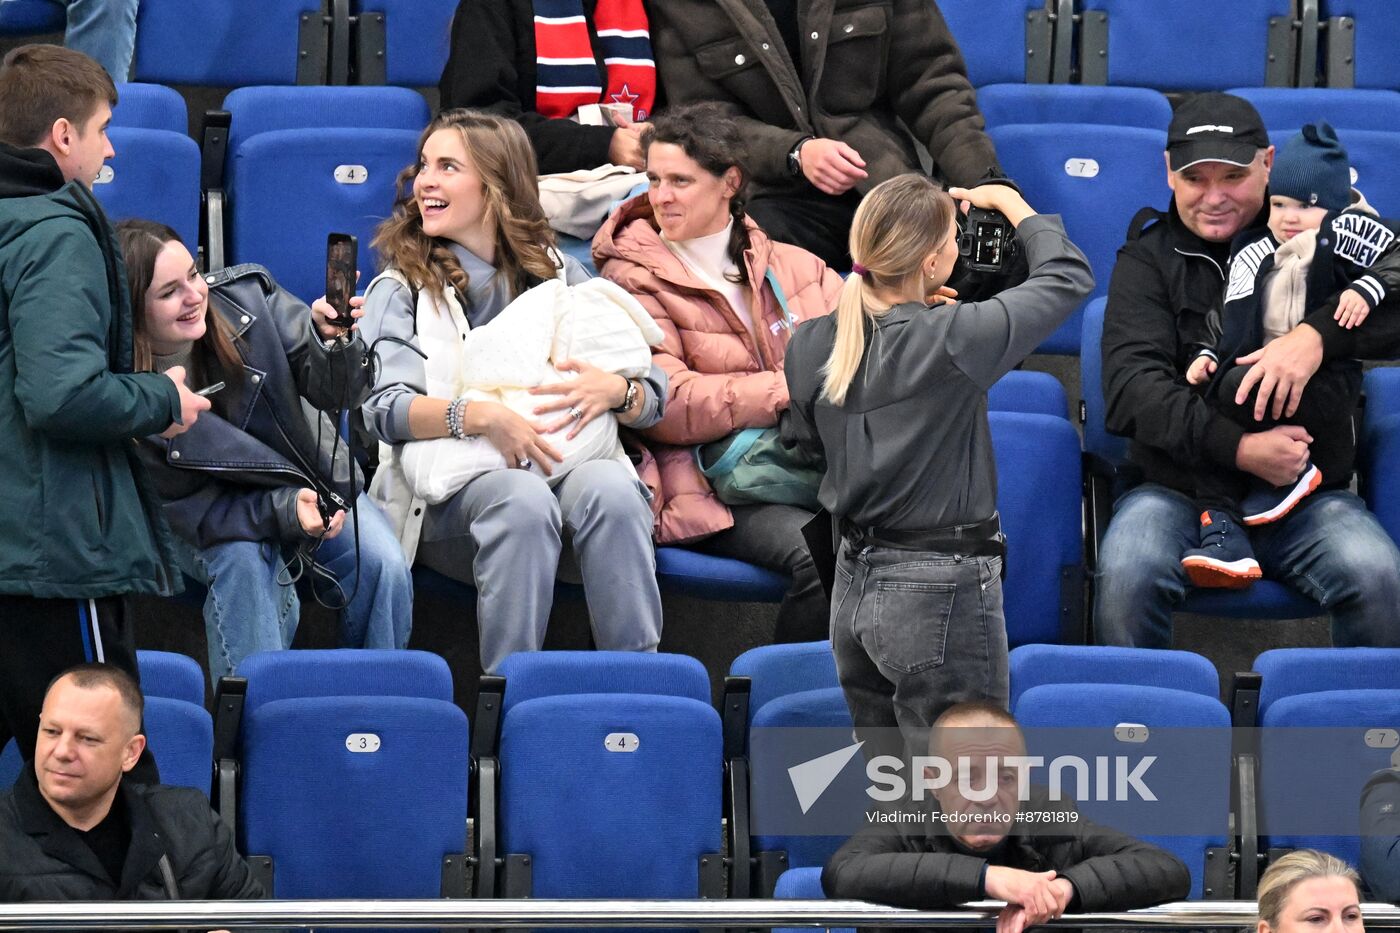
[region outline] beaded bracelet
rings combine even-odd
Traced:
[[[449,405],[445,414],[447,430],[452,437],[459,440],[464,440],[469,438],[464,429],[464,413],[468,400],[463,397],[457,397]]]

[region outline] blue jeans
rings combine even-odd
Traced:
[[[243,659],[254,652],[290,649],[298,623],[300,606],[296,588],[277,583],[285,561],[281,543],[269,541],[235,541],[212,546],[190,554],[185,571],[208,587],[204,610],[212,680],[232,674]],[[406,648],[412,623],[412,581],[410,569],[397,539],[380,510],[362,493],[356,502],[359,515],[359,573],[357,585],[354,516],[348,516],[342,531],[336,538],[321,542],[315,560],[338,579],[339,587],[318,579],[312,582],[322,600],[333,606],[349,601],[340,612],[341,647]]]
[[[133,59],[138,0],[50,0],[56,5],[66,8],[65,46],[88,55],[104,67],[116,83],[127,81]]]
[[[1288,584],[1317,602],[1332,615],[1332,640],[1336,646],[1400,646],[1400,623],[1394,608],[1400,601],[1400,551],[1362,501],[1347,490],[1315,493],[1284,520],[1249,530],[1251,543],[1265,576]],[[1179,560],[1186,549],[1199,546],[1199,514],[1189,497],[1150,482],[1136,487],[1120,498],[1101,546],[1095,588],[1094,624],[1097,642],[1110,645],[1167,648],[1172,644],[1172,610],[1184,600],[1189,583]]]

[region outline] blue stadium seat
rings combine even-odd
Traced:
[[[1377,730],[1394,730],[1400,726],[1400,689],[1346,689],[1282,697],[1271,703],[1261,718],[1259,778],[1259,831],[1267,850],[1306,848],[1328,852],[1356,867],[1360,848],[1358,808],[1362,787],[1373,773],[1392,766],[1393,746],[1377,737]]]
[[[1063,387],[1057,379],[1048,373],[1025,370],[1015,370],[1008,373],[992,386],[988,393],[988,411],[1000,411],[1047,415],[1064,418],[1068,417],[1068,401]]]
[[[8,0],[0,4],[0,35],[25,35],[49,32],[60,32],[65,29],[66,19],[64,8],[49,0]]]
[[[0,750],[0,789],[12,786],[22,770],[23,762],[17,744],[14,740],[10,738]]]
[[[706,554],[675,546],[665,546],[656,548],[657,577],[663,593],[673,593],[703,599],[743,602],[781,602],[790,582],[787,576],[771,570],[729,558]]]
[[[1400,649],[1372,648],[1285,648],[1263,652],[1255,660],[1252,669],[1262,676],[1259,700],[1259,715],[1261,723],[1274,703],[1288,697],[1343,690],[1400,690]]]
[[[1400,90],[1400,61],[1396,58],[1395,49],[1400,46],[1400,7],[1391,0],[1320,0],[1319,14],[1326,24],[1326,62],[1327,84],[1333,87],[1349,87]]]
[[[1323,88],[1235,88],[1228,91],[1251,102],[1259,112],[1267,129],[1292,133],[1305,124],[1326,121],[1339,131],[1354,130],[1373,130],[1389,127],[1400,127],[1400,93],[1388,91]]]
[[[228,204],[228,263],[259,262],[268,266],[277,282],[308,302],[324,292],[325,237],[332,230],[357,235],[362,289],[378,267],[370,243],[377,224],[391,212],[398,175],[417,158],[417,140],[429,117],[425,101],[416,92],[401,88],[317,87],[259,87],[234,90],[223,102],[230,118],[225,174]],[[223,251],[211,248],[211,257]]]
[[[1363,381],[1364,391],[1367,399],[1364,414],[1365,429],[1369,430],[1387,420],[1400,415],[1400,366],[1382,366],[1366,371]]]
[[[1400,543],[1400,367],[1374,368],[1365,374],[1364,382],[1367,399],[1362,437],[1358,452],[1362,475],[1361,491],[1367,505],[1394,540]]]
[[[771,701],[789,694],[839,686],[832,647],[829,641],[765,645],[748,650],[734,659],[729,670],[729,677],[747,677],[750,682],[747,722],[751,725],[757,712]]]
[[[961,51],[971,83],[976,87],[999,83],[1018,84],[1047,82],[1051,74],[1051,26],[1046,12],[1047,0],[939,0],[935,8],[941,13]],[[1027,49],[1034,45],[1037,55],[1027,55]]]
[[[193,254],[198,248],[200,203],[200,151],[194,141],[182,132],[114,126],[108,133],[116,156],[108,160],[97,177],[93,192],[113,222],[131,217],[158,221],[172,227]]]
[[[239,846],[263,878],[270,876],[269,894],[279,898],[429,898],[464,895],[469,757],[468,722],[461,710],[445,700],[398,696],[320,696],[272,701],[249,711],[245,720]]]
[[[1232,899],[1233,893],[1227,882],[1231,784],[1231,736],[1229,712],[1216,697],[1157,687],[1116,684],[1047,684],[1023,691],[1012,712],[1027,732],[1028,752],[1049,760],[1065,754],[1086,758],[1127,756],[1136,762],[1155,754],[1156,758],[1143,778],[1157,800],[1118,802],[1076,798],[1076,805],[1083,817],[1154,843],[1182,858],[1192,873],[1191,899]],[[1120,725],[1146,726],[1146,736],[1120,737],[1114,731]]]
[[[1082,486],[1079,436],[1066,419],[1053,416],[1005,412],[988,413],[997,469],[997,505],[1007,542],[1007,570],[1002,592],[1009,645],[1043,642],[1082,641],[1084,569],[1081,504]]]
[[[1400,174],[1393,169],[1400,161],[1400,125],[1392,124],[1397,131],[1347,129],[1338,133],[1339,140],[1346,149],[1352,165],[1353,185],[1364,194],[1371,205],[1382,216],[1400,219]],[[1269,138],[1277,146],[1281,146],[1298,130],[1294,129],[1286,131],[1271,129]]]
[[[680,654],[613,651],[538,651],[513,653],[499,666],[498,673],[506,682],[502,713],[506,714],[519,703],[547,696],[606,693],[677,696],[705,703],[710,701],[710,682],[705,667],[694,657]]]
[[[1161,130],[1165,130],[1171,119],[1171,105],[1162,93],[1148,88],[1053,84],[1047,85],[1020,85],[998,84],[977,89],[977,102],[988,127],[1018,124],[1103,124]]]
[[[228,263],[259,262],[267,266],[278,283],[308,303],[325,292],[325,237],[332,231],[353,234],[358,238],[357,266],[366,285],[378,265],[370,244],[377,226],[392,212],[397,175],[416,158],[418,131],[338,128],[309,130],[281,130],[259,134],[247,140],[233,153],[228,185],[230,229]]]
[[[173,652],[146,650],[137,650],[137,661],[143,695],[147,697],[161,697],[182,700],[200,707],[204,707],[205,679],[199,663],[189,656]]]
[[[1218,0],[1079,0],[1081,14],[1079,56],[1082,83],[1141,86],[1170,91],[1211,90],[1234,86],[1287,86],[1293,84],[1295,67],[1292,0],[1233,0],[1228,18],[1219,16]],[[1211,22],[1210,30],[1199,29],[1201,22]]]
[[[708,704],[684,697],[590,694],[536,698],[517,704],[504,716],[500,760],[500,841],[505,860],[500,896],[546,898],[695,898],[705,893],[722,895],[721,838],[722,741],[719,716]]]
[[[116,127],[130,127],[165,130],[182,134],[188,134],[188,113],[184,98],[172,88],[163,85],[133,82],[118,84],[118,103],[113,112],[111,126]],[[6,5],[0,3],[0,10]]]
[[[1144,206],[1162,204],[1167,194],[1164,163],[1165,129],[1077,124],[1042,124],[994,127],[989,131],[1006,174],[1020,185],[1028,201],[1038,210],[1061,215],[1070,238],[1088,256],[1097,282],[1093,297],[1105,294],[1118,249],[1123,245],[1132,217]],[[1040,347],[1040,352],[1074,354],[1080,351],[1082,311],[1077,311]]]
[[[1219,677],[1213,664],[1201,655],[1185,651],[1094,646],[1022,645],[1012,651],[1009,658],[1010,688],[1010,707],[1015,708],[1021,694],[1029,689],[1046,684],[1117,684],[1158,687],[1180,690],[1218,699],[1220,691]]]
[[[592,257],[590,241],[577,238],[569,235],[556,232],[557,244],[561,252],[578,260],[585,268],[597,275],[597,270]]]
[[[237,4],[224,0],[144,0],[138,10],[134,66],[135,80],[165,84],[228,87],[258,84],[319,83],[325,79],[326,29],[322,19],[322,0],[241,0]]]
[[[754,715],[749,733],[751,850],[760,862],[760,896],[764,896],[784,868],[823,867],[839,846],[858,828],[865,806],[851,809],[850,802],[867,800],[864,760],[858,753],[806,814],[791,789],[789,769],[819,756],[851,746],[853,723],[842,689],[835,687],[785,694],[764,704]],[[843,818],[850,823],[849,832],[837,835],[829,833],[829,828],[840,825]],[[826,800],[851,812],[831,812],[821,807]],[[777,868],[765,878],[764,867],[776,864]],[[815,834],[815,829],[826,829],[827,834]]]
[[[451,702],[454,696],[451,672],[442,656],[427,651],[374,649],[297,650],[261,652],[245,657],[235,674],[247,680],[247,706],[245,715],[265,703],[294,698],[347,696],[395,696],[423,698]]]
[[[1081,394],[1083,401],[1085,453],[1092,479],[1089,500],[1092,549],[1096,551],[1099,538],[1107,527],[1116,493],[1116,469],[1126,461],[1127,445],[1125,439],[1109,434],[1104,421],[1106,409],[1103,395],[1101,345],[1105,299],[1098,299],[1088,305],[1085,312],[1081,356]],[[1285,584],[1270,580],[1261,580],[1245,591],[1189,589],[1184,603],[1176,611],[1234,618],[1296,619],[1312,617],[1324,613],[1319,605]]]
[[[144,726],[149,747],[158,767],[162,784],[195,788],[208,797],[210,791],[213,759],[213,720],[203,706],[176,699],[149,695],[145,701]]]
[[[821,884],[822,869],[818,867],[810,868],[795,868],[783,873],[779,878],[773,896],[779,899],[806,900],[815,900],[826,899]],[[827,933],[854,933],[853,928],[827,928]],[[806,933],[795,928],[776,928],[774,933]]]
[[[250,138],[260,134],[281,130],[313,130],[339,128],[371,128],[408,130],[419,134],[430,120],[430,113],[425,99],[417,92],[404,88],[368,87],[243,87],[230,92],[223,101],[223,107],[231,116],[227,149],[230,157]]]
[[[452,20],[459,0],[354,0],[352,12],[359,16],[357,35],[358,84],[386,84],[410,87],[437,86],[448,56]]]

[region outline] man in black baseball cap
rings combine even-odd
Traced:
[[[1198,163],[1209,162],[1248,166],[1254,162],[1260,151],[1270,147],[1268,135],[1258,112],[1247,100],[1225,93],[1204,93],[1195,95],[1183,101],[1174,114],[1168,130],[1168,167],[1171,172],[1181,172]]]
[[[1169,126],[1165,166],[1173,197],[1168,212],[1146,209],[1135,218],[1111,278],[1102,336],[1103,384],[1108,430],[1131,439],[1128,470],[1143,481],[1120,498],[1100,548],[1094,615],[1095,635],[1101,643],[1145,647],[1171,647],[1173,613],[1190,589],[1181,555],[1199,542],[1200,518],[1190,497],[1189,478],[1204,471],[1240,470],[1275,486],[1294,480],[1308,459],[1310,438],[1302,428],[1287,425],[1248,432],[1215,409],[1183,379],[1184,363],[1196,347],[1209,346],[1215,335],[1212,319],[1223,306],[1232,239],[1248,230],[1252,239],[1266,233],[1268,184],[1274,153],[1260,116],[1250,103],[1233,95],[1206,92],[1181,102]],[[1264,575],[1293,585],[1330,611],[1336,646],[1400,646],[1400,626],[1393,613],[1400,596],[1400,551],[1358,497],[1341,485],[1314,493],[1305,506],[1249,535]],[[1292,414],[1302,390],[1324,358],[1395,353],[1375,342],[1381,327],[1343,331],[1326,307],[1242,362],[1253,364],[1240,393],[1247,397],[1257,382],[1257,412],[1273,405],[1275,417]]]

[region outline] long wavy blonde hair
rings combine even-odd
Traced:
[[[867,193],[855,212],[849,237],[849,252],[854,262],[865,269],[863,274],[852,273],[845,281],[835,310],[836,334],[833,350],[823,367],[823,395],[832,405],[842,405],[865,352],[865,317],[879,318],[891,307],[875,298],[875,290],[902,290],[914,276],[922,276],[921,265],[925,258],[943,245],[956,211],[954,200],[926,176],[910,172],[885,181]]]
[[[484,222],[494,225],[496,245],[495,266],[511,285],[512,295],[518,295],[536,280],[552,278],[558,270],[549,252],[556,241],[539,201],[536,161],[527,136],[517,122],[483,111],[459,108],[440,112],[423,131],[418,144],[420,159],[403,170],[398,177],[396,201],[391,216],[379,226],[372,244],[381,257],[381,267],[398,269],[416,287],[465,293],[470,279],[443,238],[431,238],[423,232],[421,212],[412,188],[421,166],[421,151],[429,138],[438,131],[452,129],[460,134],[465,150],[484,186],[485,207]]]

